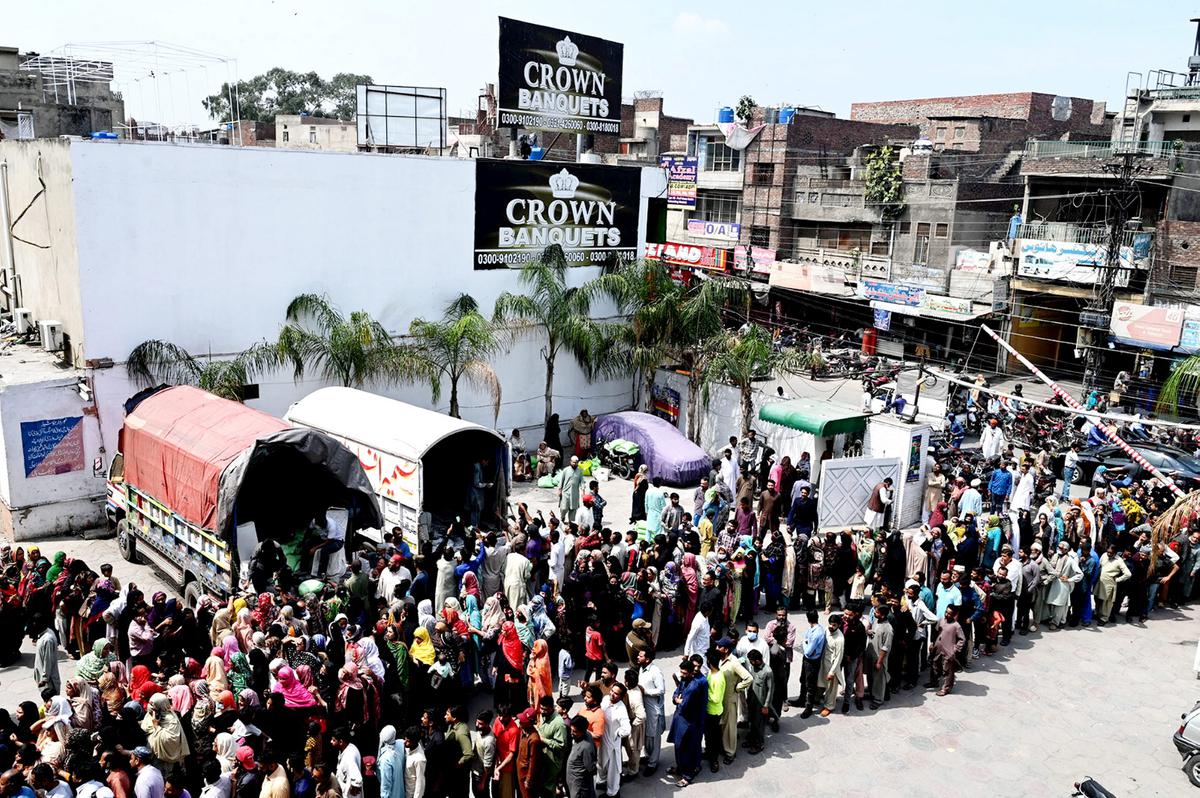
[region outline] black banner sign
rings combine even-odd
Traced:
[[[612,262],[615,257],[634,257],[637,251],[640,192],[640,172],[639,168],[575,163],[477,159],[476,163],[475,222],[475,269],[518,268],[539,257],[547,245],[561,244],[570,266],[600,265]]]
[[[566,132],[620,134],[623,45],[595,37],[499,17],[499,125]]]

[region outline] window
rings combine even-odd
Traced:
[[[917,223],[916,227],[914,257],[913,259],[915,264],[924,264],[928,261],[930,230],[930,223]]]
[[[739,192],[722,191],[698,191],[695,218],[713,222],[736,223],[740,221],[741,201],[741,196]]]
[[[724,142],[714,137],[702,136],[699,140],[699,146],[702,154],[700,158],[703,171],[741,171],[741,152],[728,147]]]
[[[311,128],[309,134],[309,143],[313,144],[317,144],[317,133],[315,128]]]
[[[754,163],[752,171],[752,183],[755,185],[772,185],[775,173],[775,164],[771,163]]]
[[[289,132],[285,129],[282,134],[282,140],[285,144],[289,141]]]
[[[948,224],[944,223],[937,223],[934,228],[934,234],[935,238],[948,238]]]
[[[1182,123],[1186,123],[1190,122],[1190,114],[1183,114],[1182,117]]]
[[[966,128],[964,127],[954,127],[954,137],[957,141],[965,138]]]
[[[879,241],[872,241],[870,247],[870,255],[887,256],[889,253],[889,242],[885,240]]]
[[[750,233],[750,246],[755,247],[768,248],[770,245],[770,228],[763,226],[752,226]]]
[[[938,127],[936,130],[935,140],[940,141],[944,141],[946,137],[947,131],[947,127]]]

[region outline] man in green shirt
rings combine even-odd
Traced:
[[[565,760],[568,730],[565,723],[557,711],[554,699],[549,695],[541,697],[539,704],[539,721],[536,728],[542,742],[541,757],[537,770],[541,784],[542,794],[547,798],[554,798],[560,774]]]
[[[705,723],[705,754],[713,773],[719,772],[720,760],[723,753],[722,720],[726,687],[726,678],[722,670],[719,656],[715,652],[708,655],[709,670],[707,700],[707,713]]]

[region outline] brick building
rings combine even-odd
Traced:
[[[93,132],[102,131],[118,132],[124,120],[124,103],[121,95],[110,88],[112,64],[92,61],[75,71],[68,57],[40,56],[35,53],[20,53],[16,47],[0,47],[0,139],[41,138],[65,135],[88,136]],[[65,85],[59,87],[60,75],[76,71],[82,76],[86,71],[95,77],[72,82],[69,93]]]

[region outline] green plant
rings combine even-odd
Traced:
[[[753,117],[753,114],[757,106],[755,101],[750,95],[743,95],[738,101],[735,111],[735,117],[745,125],[749,125]]]
[[[688,410],[687,435],[695,444],[700,441],[702,419],[700,411],[703,377],[716,350],[712,344],[726,334],[723,315],[734,308],[744,317],[744,308],[750,297],[749,285],[744,279],[733,277],[716,277],[695,280],[682,290],[676,307],[677,319],[670,339],[670,348],[688,373]]]
[[[1173,415],[1194,414],[1200,401],[1200,354],[1194,354],[1176,363],[1177,364],[1163,383],[1158,399],[1156,408],[1158,412]]]
[[[244,401],[244,387],[273,362],[273,348],[268,344],[257,345],[228,359],[195,356],[175,344],[160,340],[149,340],[137,345],[126,360],[126,370],[136,383],[146,387],[164,383],[172,385],[193,385],[223,398],[239,402]]]
[[[450,383],[449,414],[453,417],[460,417],[459,397],[458,392],[460,380],[465,379],[477,388],[488,393],[492,402],[494,422],[498,417],[501,401],[501,386],[497,375],[488,361],[501,349],[495,325],[480,313],[475,299],[464,292],[448,304],[441,319],[430,321],[418,318],[411,323],[409,331],[411,342],[419,354],[430,365],[429,382],[434,402],[440,401],[443,377]]]
[[[886,219],[893,220],[899,217],[905,208],[904,188],[900,161],[895,158],[893,149],[889,146],[884,146],[868,155],[864,196],[867,203],[879,207],[882,216]]]
[[[286,321],[274,346],[274,358],[278,363],[291,363],[297,382],[312,368],[325,380],[349,387],[361,387],[373,383],[390,384],[431,380],[432,366],[416,348],[397,343],[380,323],[364,311],[354,311],[345,317],[324,295],[303,294],[293,298],[286,311]]]
[[[589,380],[602,373],[615,373],[622,368],[609,345],[612,328],[591,318],[591,298],[594,292],[587,288],[570,287],[566,286],[567,262],[561,246],[556,244],[546,247],[540,258],[522,266],[520,280],[527,292],[523,294],[504,292],[496,300],[493,313],[493,322],[499,325],[508,325],[510,334],[515,335],[530,327],[541,327],[548,341],[541,352],[545,365],[545,421],[549,421],[552,411],[553,387],[557,357],[564,350],[573,356]]]
[[[620,265],[589,283],[588,290],[594,294],[607,296],[615,303],[619,312],[627,318],[627,322],[611,326],[611,338],[615,356],[630,367],[641,380],[643,404],[648,411],[653,402],[651,394],[657,369],[669,355],[673,335],[679,322],[678,311],[683,288],[671,278],[668,268],[657,260],[644,260]]]
[[[802,373],[809,370],[814,362],[806,352],[794,350],[775,351],[770,332],[756,324],[752,324],[737,333],[726,332],[712,340],[709,354],[701,379],[703,403],[708,406],[712,385],[719,383],[732,385],[739,390],[742,434],[748,434],[753,418],[753,382],[758,379],[769,377],[777,370],[793,373]]]

